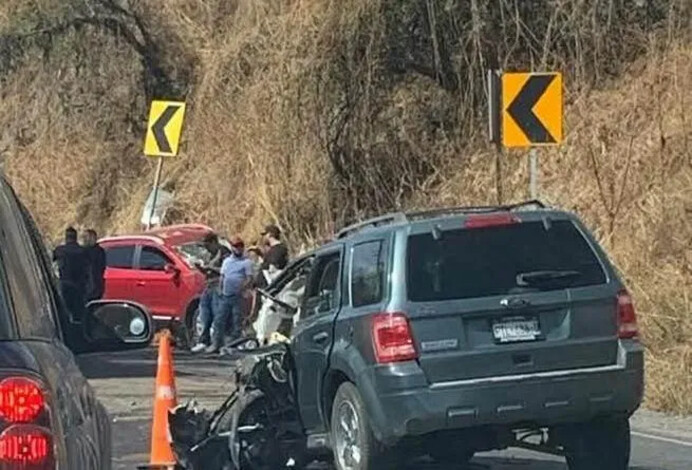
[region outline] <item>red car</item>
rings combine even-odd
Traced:
[[[191,332],[200,297],[205,287],[205,276],[194,265],[208,260],[209,254],[202,241],[206,234],[213,232],[211,228],[203,225],[185,224],[165,227],[137,235],[127,235],[103,238],[98,242],[106,251],[107,266],[105,276],[105,299],[131,300],[148,307],[157,323],[183,322]],[[226,240],[220,239],[221,243],[227,244]]]

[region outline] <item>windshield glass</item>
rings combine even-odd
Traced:
[[[193,267],[200,264],[205,265],[211,260],[212,256],[201,239],[179,245],[175,247],[176,251],[180,254],[183,259],[188,266]],[[230,250],[230,245],[227,239],[219,236],[219,243]]]
[[[580,287],[605,283],[606,277],[600,262],[582,234],[571,221],[554,221],[549,224],[541,222],[526,222],[506,226],[445,231],[438,241],[429,233],[410,236],[408,242],[408,294],[411,301],[433,301],[483,297],[516,293]]]
[[[207,264],[211,258],[211,254],[201,240],[180,245],[175,247],[178,252],[188,266],[193,267],[200,264]]]

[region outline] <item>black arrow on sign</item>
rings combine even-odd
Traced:
[[[534,106],[541,98],[556,76],[554,75],[532,75],[521,89],[519,93],[507,109],[510,115],[532,143],[555,143],[555,139],[549,132],[533,111]]]
[[[152,126],[152,131],[160,152],[165,153],[171,153],[172,149],[168,140],[165,130],[167,126],[173,117],[180,108],[182,106],[169,106],[162,114]]]

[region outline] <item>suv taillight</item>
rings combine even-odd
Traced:
[[[380,313],[373,316],[373,328],[372,328],[375,353],[377,362],[381,364],[385,363],[402,362],[413,360],[417,358],[417,354],[414,344],[413,337],[408,319],[404,313]]]
[[[44,470],[55,469],[52,446],[52,434],[44,428],[30,425],[15,425],[0,433],[0,470]]]
[[[0,380],[0,424],[5,424],[0,434],[0,470],[55,470],[55,462],[49,410],[45,392],[42,384],[32,378],[17,376],[12,376]]]
[[[521,222],[519,218],[512,214],[506,213],[493,213],[489,214],[474,214],[467,216],[464,222],[464,228],[469,229],[473,229],[495,227],[505,226],[517,224]]]
[[[617,300],[618,335],[620,339],[629,339],[636,338],[639,333],[635,311],[632,298],[628,292],[623,289],[618,293]]]

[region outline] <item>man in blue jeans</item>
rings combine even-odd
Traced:
[[[230,255],[230,251],[220,243],[218,236],[214,233],[210,233],[205,236],[203,242],[205,247],[212,257],[205,266],[200,266],[200,268],[205,274],[207,278],[207,285],[200,299],[199,310],[199,315],[197,319],[197,325],[194,325],[198,332],[198,343],[192,347],[191,351],[195,353],[205,351],[213,352],[218,349],[209,344],[211,340],[210,336],[213,319],[215,315],[214,311],[221,307],[220,297],[221,293],[220,280],[220,271],[224,260]]]
[[[221,291],[219,298],[219,308],[215,309],[211,335],[212,339],[212,344],[209,349],[214,348],[214,352],[219,350],[222,344],[226,325],[230,314],[231,324],[231,340],[238,339],[241,335],[241,310],[243,294],[251,283],[254,271],[252,261],[245,254],[244,242],[240,237],[234,236],[231,240],[231,255],[226,258],[222,264],[220,281]]]

